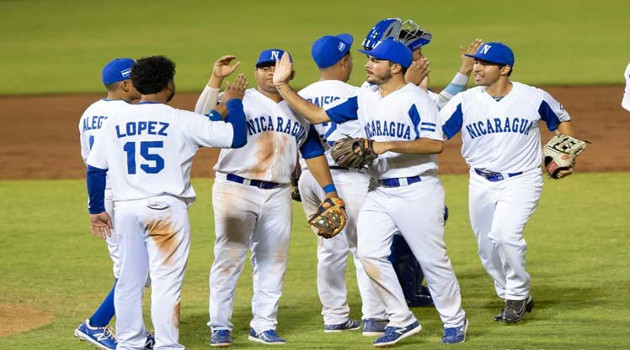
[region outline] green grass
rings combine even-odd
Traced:
[[[579,174],[561,181],[547,181],[539,207],[526,230],[528,245],[528,267],[532,277],[536,308],[521,324],[510,326],[495,323],[490,319],[502,306],[494,294],[491,281],[482,268],[476,253],[476,245],[469,226],[467,210],[467,177],[462,175],[443,176],[451,217],[446,227],[449,253],[461,285],[464,306],[471,323],[467,342],[457,349],[627,349],[625,336],[630,328],[630,272],[627,255],[630,245],[627,238],[630,184],[630,174]],[[92,313],[112,284],[111,265],[104,243],[90,235],[85,207],[84,182],[79,180],[0,182],[0,277],[0,303],[19,304],[54,313],[53,323],[34,330],[0,339],[0,349],[89,349],[71,336],[75,326]],[[323,333],[315,280],[315,240],[306,224],[300,207],[296,205],[288,271],[280,306],[278,332],[289,340],[289,349],[371,349],[370,340],[357,333],[328,335]],[[190,210],[193,232],[191,252],[182,298],[181,340],[190,349],[208,349],[207,311],[208,301],[208,273],[212,258],[212,213],[210,205],[210,180],[197,178],[194,182],[199,198]],[[248,265],[240,279],[237,291],[233,321],[235,325],[235,348],[257,348],[245,339],[250,317],[251,269]],[[423,334],[401,342],[400,349],[444,349],[438,342],[442,327],[435,309],[418,308],[413,311],[424,327]],[[353,273],[348,273],[348,282],[352,317],[360,318],[360,302]]]
[[[315,2],[281,0],[275,1],[223,1],[185,0],[176,2],[160,0],[135,2],[116,0],[103,2],[70,0],[0,1],[0,48],[0,64],[3,70],[0,94],[64,93],[71,92],[101,92],[100,71],[104,63],[115,57],[167,54],[178,64],[177,83],[181,91],[198,91],[205,85],[212,62],[221,54],[234,53],[243,61],[242,72],[250,74],[257,55],[261,50],[273,47],[285,48],[294,54],[297,86],[304,86],[316,79],[317,71],[310,57],[310,45],[321,35],[347,32],[354,35],[357,49],[371,25],[385,17],[412,18],[435,34],[433,41],[424,51],[431,60],[433,86],[444,86],[452,77],[459,64],[458,45],[465,45],[476,37],[509,43],[516,52],[514,80],[539,84],[621,84],[630,46],[627,15],[630,11],[628,0],[610,0],[600,3],[580,0],[480,1],[407,1],[323,0]],[[355,70],[351,82],[357,85],[364,80],[363,66],[365,59],[355,51]]]

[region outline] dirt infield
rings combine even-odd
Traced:
[[[80,154],[78,139],[78,121],[84,109],[103,95],[82,95],[23,96],[0,96],[0,179],[53,179],[80,178],[84,176],[85,170]],[[591,87],[549,87],[545,89],[562,103],[572,116],[577,136],[593,142],[581,157],[575,169],[580,172],[595,172],[630,171],[630,156],[627,152],[630,148],[630,113],[620,107],[623,86],[595,86]],[[460,142],[458,137],[447,143],[445,150],[440,157],[440,172],[444,174],[466,172],[466,165],[459,154]],[[216,162],[218,150],[202,149],[196,157],[191,175],[198,177],[212,174],[211,166]],[[179,108],[193,109],[198,94],[178,94],[171,105]],[[549,137],[547,132],[544,139]]]
[[[24,305],[14,304],[0,304],[0,338],[22,332],[37,328],[52,322],[54,318],[53,314],[41,311],[39,311]]]

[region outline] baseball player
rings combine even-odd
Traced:
[[[626,81],[626,85],[623,98],[622,101],[622,107],[629,111],[630,111],[630,63],[629,63],[625,70],[624,75]]]
[[[464,90],[472,71],[474,60],[466,56],[465,53],[474,53],[481,43],[480,39],[474,40],[466,50],[460,46],[462,63],[452,81],[438,95],[428,89],[428,61],[422,52],[423,47],[431,42],[432,34],[428,31],[411,20],[402,21],[398,18],[388,18],[380,21],[368,32],[362,44],[365,50],[371,50],[385,38],[392,38],[405,44],[413,53],[413,63],[405,74],[405,80],[423,88],[435,102],[439,108],[443,107],[453,96]],[[408,305],[412,307],[433,305],[432,297],[427,287],[422,284],[424,277],[422,270],[407,243],[401,235],[395,235],[393,241],[389,259],[392,263],[402,287]],[[448,209],[445,207],[445,221],[448,216]],[[369,85],[366,81],[363,85]]]
[[[315,126],[326,148],[326,156],[334,182],[345,203],[348,216],[346,227],[339,235],[329,239],[318,237],[317,254],[318,259],[317,276],[318,295],[322,304],[322,311],[325,332],[340,332],[360,328],[360,323],[349,318],[349,311],[345,275],[348,253],[352,253],[356,270],[356,276],[362,301],[363,335],[379,335],[384,332],[386,321],[385,308],[375,291],[357,255],[357,234],[356,225],[359,209],[368,190],[369,174],[337,165],[330,155],[330,146],[338,139],[348,135],[357,137],[361,135],[361,126],[357,120],[342,124],[331,122],[324,123]],[[322,108],[329,108],[346,100],[356,94],[357,88],[346,83],[350,77],[353,65],[350,50],[354,39],[349,33],[335,36],[324,36],[315,41],[312,47],[311,54],[320,72],[320,80],[299,91],[299,95],[310,102]],[[302,172],[298,182],[304,210],[308,218],[316,212],[320,202],[325,198],[325,194],[310,172],[306,162],[301,160]]]
[[[106,64],[102,71],[102,81],[107,90],[107,97],[92,104],[84,112],[79,122],[79,130],[82,159],[86,162],[92,146],[103,123],[110,116],[127,107],[129,103],[140,98],[138,91],[133,87],[130,77],[131,69],[135,61],[130,58],[117,58]],[[118,280],[120,269],[119,254],[114,235],[106,239],[110,255],[113,262],[114,285],[99,307],[91,317],[79,325],[74,331],[74,335],[81,340],[86,341],[101,349],[115,349],[117,343],[113,332],[108,325],[115,314],[114,301],[115,287]],[[113,217],[113,208],[111,187],[109,181],[106,181],[105,198],[105,208],[108,214]],[[152,334],[148,333],[145,345],[146,350],[152,348],[154,340]]]
[[[359,120],[363,135],[374,141],[374,151],[381,155],[369,169],[372,181],[358,216],[358,255],[379,296],[385,304],[389,322],[384,335],[376,339],[372,345],[379,347],[388,346],[421,331],[421,326],[408,308],[400,285],[388,257],[393,237],[396,233],[402,234],[422,266],[437,309],[445,326],[442,343],[459,343],[465,340],[467,325],[466,315],[462,307],[458,283],[446,252],[444,240],[444,192],[440,181],[437,177],[437,155],[443,148],[442,133],[437,125],[438,117],[437,107],[421,89],[404,81],[404,72],[412,63],[412,53],[405,45],[392,39],[385,39],[371,51],[359,50],[369,56],[366,68],[368,82],[377,87],[362,87],[356,95],[341,104],[325,110],[298,96],[288,84],[292,63],[284,56],[275,70],[274,81],[278,90],[293,109],[313,123],[333,121],[339,123],[349,120]]]
[[[530,312],[534,304],[530,292],[530,277],[525,268],[526,243],[523,237],[524,228],[537,206],[543,185],[541,170],[542,155],[539,125],[543,120],[549,130],[573,136],[569,115],[557,101],[543,90],[509,80],[514,66],[514,55],[511,49],[503,43],[491,42],[482,45],[471,57],[475,59],[474,78],[477,86],[455,96],[440,112],[442,127],[446,138],[451,140],[461,129],[462,141],[462,155],[470,167],[469,206],[471,224],[477,238],[480,258],[487,272],[493,279],[497,295],[505,301],[505,307],[495,319],[511,323],[521,320],[526,312]],[[571,169],[562,173],[561,177],[571,174]]]
[[[151,306],[152,322],[155,328],[155,349],[184,349],[179,340],[180,293],[189,250],[190,230],[187,209],[196,197],[189,178],[192,157],[199,147],[241,147],[247,142],[245,118],[240,99],[246,84],[243,76],[226,94],[228,113],[225,122],[214,122],[196,113],[175,109],[167,105],[175,93],[174,63],[163,56],[154,56],[138,60],[132,67],[131,77],[133,85],[142,95],[140,103],[122,109],[108,118],[95,142],[88,158],[87,184],[90,197],[89,208],[93,234],[104,238],[111,235],[111,219],[104,209],[105,177],[109,172],[115,210],[114,234],[120,254],[120,274],[114,298],[117,315],[117,349],[143,349],[146,342],[142,311],[142,296],[147,272],[151,278]]]
[[[316,130],[304,119],[292,111],[277,91],[272,81],[275,63],[285,51],[277,49],[261,51],[254,72],[258,87],[246,90],[243,103],[247,121],[248,145],[239,150],[222,150],[215,168],[216,177],[213,187],[213,201],[215,224],[214,260],[210,273],[210,304],[209,308],[211,333],[210,345],[220,347],[232,345],[232,324],[230,320],[232,315],[235,289],[249,249],[252,253],[253,279],[252,319],[250,323],[249,340],[266,344],[285,344],[285,340],[276,333],[278,305],[287,264],[292,215],[292,209],[289,182],[296,163],[298,149],[314,177],[328,198],[337,196],[323,148]],[[200,101],[197,105],[212,105],[206,101]]]

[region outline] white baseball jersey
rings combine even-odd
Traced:
[[[622,107],[629,111],[630,111],[630,63],[629,63],[625,70],[624,75],[626,83],[624,94],[622,101]]]
[[[264,95],[254,88],[250,88],[245,93],[243,104],[247,122],[248,142],[244,147],[237,149],[223,149],[220,153],[219,159],[214,169],[217,173],[232,174],[245,178],[285,184],[289,183],[291,174],[295,168],[298,148],[304,153],[302,148],[309,136],[310,123],[293,112],[285,100],[277,103]],[[313,130],[313,136],[318,137]],[[308,159],[308,155],[302,154]]]
[[[135,105],[130,105],[115,115],[110,116],[103,125],[101,134],[95,143],[87,161],[88,165],[102,169],[108,169],[114,194],[114,201],[132,200],[152,197],[166,194],[181,198],[194,199],[196,195],[190,184],[189,177],[193,156],[200,146],[215,147],[230,147],[233,139],[233,128],[231,124],[222,122],[210,122],[207,117],[192,112],[176,109],[162,103],[140,103]]]
[[[351,98],[341,104],[326,111],[332,121],[342,123],[347,120],[358,119],[362,128],[363,135],[370,139],[377,141],[411,141],[422,137],[442,141],[443,137],[438,123],[438,110],[436,105],[422,89],[412,84],[407,85],[383,98],[378,89],[367,87],[359,89],[357,96]],[[405,154],[394,152],[386,152],[378,157],[370,168],[370,173],[374,178],[381,179],[407,177],[437,173],[437,155],[429,155]]]
[[[470,167],[495,172],[510,173],[523,172],[540,167],[542,156],[539,125],[540,120],[545,121],[549,130],[554,131],[560,122],[570,121],[570,117],[561,104],[543,90],[513,81],[513,87],[509,94],[498,101],[484,91],[484,87],[475,87],[457,95],[441,110],[440,115],[445,137],[451,139],[462,129],[462,155]]]
[[[356,95],[358,88],[338,80],[325,80],[313,83],[301,90],[298,94],[305,99],[314,104],[322,108],[327,109],[337,105]],[[330,154],[330,148],[335,142],[346,135],[353,137],[361,137],[361,127],[358,121],[353,121],[340,124],[331,121],[315,125],[314,126],[322,141],[326,151],[326,155],[329,165],[336,165]],[[307,169],[306,163],[302,158],[300,162],[302,169]]]
[[[105,120],[111,115],[117,113],[131,104],[123,100],[116,100],[102,99],[90,105],[84,112],[78,124],[80,139],[81,153],[84,163],[87,163],[88,156],[93,145],[97,134],[100,130]],[[106,185],[106,189],[110,189],[109,179]]]

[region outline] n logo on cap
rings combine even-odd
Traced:
[[[481,49],[481,54],[487,54],[491,47],[491,45],[484,44],[484,45]]]
[[[271,51],[271,55],[270,59],[273,60],[278,61],[279,59],[279,51],[273,50]]]

